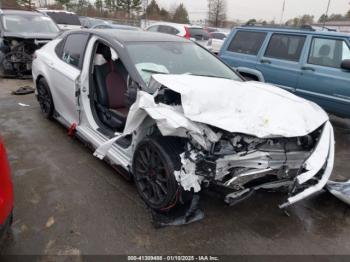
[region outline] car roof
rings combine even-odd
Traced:
[[[63,13],[72,14],[76,15],[76,13],[64,10],[59,10],[47,9],[43,8],[43,9],[40,8],[36,10],[39,12],[48,13]]]
[[[295,33],[299,34],[316,35],[320,35],[338,37],[343,37],[350,38],[350,34],[348,33],[337,32],[331,31],[322,31],[318,30],[302,29],[292,28],[274,27],[270,27],[250,26],[240,26],[242,27],[237,27],[234,29],[247,30],[257,31],[264,32],[268,32]]]
[[[102,37],[108,40],[115,40],[121,43],[136,42],[192,42],[182,37],[167,34],[150,32],[140,31],[123,30],[115,29],[104,30],[94,29],[87,29],[86,31]],[[74,30],[76,33],[82,30]]]
[[[165,25],[177,27],[181,26],[185,26],[189,28],[203,28],[203,27],[195,25],[185,24],[176,23],[166,22],[157,22],[155,23],[154,23],[148,26],[147,28],[154,26],[161,25]]]
[[[23,15],[32,15],[43,16],[43,14],[38,12],[33,11],[21,10],[4,9],[0,9],[0,15],[3,14],[7,15],[6,14]]]

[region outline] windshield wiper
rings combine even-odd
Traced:
[[[189,75],[200,76],[204,77],[219,78],[226,79],[230,79],[232,78],[228,78],[226,77],[213,75],[201,74],[187,73]]]
[[[155,74],[168,74],[170,73],[158,71],[149,69],[141,69],[142,71]]]

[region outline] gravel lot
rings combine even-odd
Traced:
[[[282,203],[285,196],[280,193],[259,192],[249,199],[233,207],[226,206],[220,198],[209,192],[202,193],[201,203],[206,216],[205,220],[186,226],[154,229],[151,223],[150,213],[140,199],[133,184],[126,181],[104,162],[92,156],[92,152],[76,139],[67,136],[67,131],[57,123],[46,120],[42,117],[34,95],[14,96],[9,93],[31,81],[0,79],[0,132],[4,138],[9,154],[15,191],[15,206],[12,236],[6,241],[3,252],[7,254],[205,254],[223,255],[228,254],[350,254],[350,224],[349,207],[336,199],[327,192],[323,192],[288,209],[290,217],[277,208],[278,204]],[[349,178],[350,158],[350,121],[332,117],[336,132],[336,163],[332,178],[342,179]],[[23,103],[30,106],[24,108],[17,103]]]

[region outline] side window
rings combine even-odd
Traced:
[[[311,47],[308,60],[308,63],[311,64],[329,67],[340,68],[341,62],[346,59],[350,59],[350,51],[349,47],[345,41],[341,40],[321,38],[313,38]]]
[[[99,25],[94,28],[99,29],[103,29],[110,28],[108,26],[104,25]]]
[[[83,60],[85,48],[89,35],[87,34],[72,34],[67,36],[67,38],[64,45],[62,54],[61,59],[67,63],[75,67],[80,68],[81,68],[82,58]]]
[[[65,43],[64,39],[61,39],[59,43],[56,45],[55,50],[56,55],[61,58],[62,53],[64,44]]]
[[[268,45],[265,55],[267,57],[285,60],[294,61],[299,61],[306,37],[304,36],[289,35],[281,34],[273,34]]]
[[[180,32],[180,31],[173,27],[170,27],[170,34],[175,35],[179,34]]]
[[[152,32],[158,32],[158,26],[152,26],[148,28],[147,31]]]
[[[178,32],[176,33],[177,30],[169,26],[160,25],[158,29],[159,32],[169,34],[177,34]]]
[[[266,37],[267,33],[263,32],[238,31],[231,42],[228,48],[228,51],[245,54],[253,55],[257,55]]]

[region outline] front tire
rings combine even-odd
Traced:
[[[52,119],[54,110],[54,104],[50,90],[49,86],[44,78],[40,78],[37,84],[37,99],[39,103],[41,111],[45,118],[50,119]]]
[[[184,143],[177,138],[171,137],[155,137],[153,138],[146,138],[138,145],[135,151],[133,161],[133,171],[135,183],[138,191],[141,197],[148,206],[154,210],[163,212],[168,211],[173,209],[181,203],[186,205],[192,198],[192,192],[185,192],[175,179],[174,172],[176,170],[180,170],[181,164],[180,154],[184,151]]]

